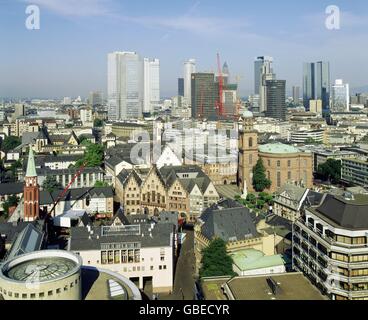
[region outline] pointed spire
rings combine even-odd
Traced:
[[[27,166],[26,177],[37,177],[35,162],[34,158],[34,154],[31,146],[30,145],[29,152],[28,161]]]

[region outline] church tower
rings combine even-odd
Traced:
[[[30,145],[27,168],[24,185],[24,221],[32,221],[36,220],[39,216],[39,189],[37,176],[34,157],[33,151]]]
[[[239,132],[239,147],[238,170],[238,187],[243,191],[243,195],[245,195],[249,192],[254,192],[253,183],[252,184],[253,176],[253,168],[256,164],[258,160],[258,136],[257,131],[254,130],[253,125],[253,114],[249,111],[245,111],[242,116],[242,122],[243,128]]]

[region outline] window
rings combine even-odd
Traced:
[[[291,173],[292,172],[288,171],[288,180],[289,180],[293,179],[291,177]]]
[[[151,271],[154,270],[154,266],[150,266],[150,269]]]
[[[122,250],[121,253],[121,263],[127,263],[128,259],[127,254],[127,250]]]
[[[115,264],[119,264],[120,262],[120,250],[115,250],[114,253],[114,262]]]
[[[27,294],[22,294],[22,299],[27,299]],[[5,291],[4,292],[5,294]]]
[[[102,251],[101,254],[101,264],[107,264],[108,262],[107,257],[107,253],[106,251]]]
[[[14,296],[15,298],[19,298],[19,294],[17,293],[15,293]]]
[[[288,160],[288,167],[291,167],[291,160]]]
[[[163,269],[166,270],[167,268],[166,264],[165,266],[164,264]]]
[[[56,293],[59,294],[61,293],[61,289],[59,287],[57,290],[56,288]]]
[[[160,270],[162,270],[162,266],[160,264],[159,269]]]
[[[113,264],[114,262],[114,254],[112,250],[110,251],[108,251],[108,264]]]
[[[64,291],[68,291],[68,286],[65,286],[64,289]]]
[[[248,143],[249,141],[249,147],[253,147],[253,139],[254,138],[250,137]]]
[[[277,172],[277,187],[281,187],[281,172]]]
[[[140,250],[138,249],[134,251],[134,262],[139,263],[140,261]]]
[[[277,162],[277,167],[280,167],[281,165],[281,161],[279,159]]]
[[[52,296],[53,295],[53,291],[51,290],[49,291],[48,292],[48,296]]]

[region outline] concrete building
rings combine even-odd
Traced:
[[[312,283],[333,300],[368,300],[368,286],[366,278],[368,274],[368,259],[367,238],[368,228],[366,216],[368,208],[368,195],[353,195],[347,192],[342,196],[325,195],[319,205],[306,208],[305,215],[294,224],[293,229],[293,268],[304,273]]]
[[[274,74],[272,65],[273,63],[273,57],[262,56],[256,58],[254,66],[254,72],[255,80],[254,78],[255,87],[254,91],[255,95],[259,95],[260,99],[259,108],[259,112],[265,112],[267,109],[267,99],[266,80],[274,80],[276,76]]]
[[[185,62],[184,63],[184,96],[190,104],[191,102],[192,104],[192,74],[197,72],[196,71],[196,61],[195,59],[191,59]]]
[[[303,144],[314,143],[318,143],[322,144],[325,140],[325,130],[298,130],[296,131],[290,131],[289,134],[288,140],[294,143]]]
[[[108,55],[108,114],[109,120],[122,120],[142,117],[144,93],[144,73],[143,62],[138,54],[134,52],[113,52]]]
[[[292,89],[292,96],[294,104],[299,104],[300,96],[300,87],[298,86],[293,86]]]
[[[350,95],[349,84],[344,84],[342,79],[337,79],[332,87],[331,92],[331,103],[330,108],[331,112],[349,112],[350,110]]]
[[[155,59],[151,60],[152,59],[145,58],[143,62],[144,64],[144,96],[143,113],[148,113],[153,114],[154,112],[159,110],[160,96],[160,63],[159,59]]]
[[[342,160],[341,175],[341,179],[346,182],[355,185],[364,187],[368,186],[368,160],[355,159],[343,158]]]
[[[178,96],[180,96],[184,97],[185,93],[184,88],[184,78],[178,78]]]
[[[122,275],[134,282],[140,289],[144,289],[147,285],[151,285],[154,293],[162,292],[167,293],[173,290],[174,258],[175,241],[174,234],[174,225],[170,223],[147,224],[146,223],[116,226],[94,227],[82,227],[72,228],[69,242],[68,249],[79,255],[87,266],[92,266],[98,268],[102,268]]]

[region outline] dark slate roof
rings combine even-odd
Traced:
[[[315,206],[320,204],[323,198],[323,194],[321,193],[316,192],[311,190],[309,190],[306,200],[306,204],[310,206]]]
[[[284,218],[274,214],[273,214],[266,216],[266,223],[271,226],[276,227],[283,227],[290,231],[292,231],[292,222]]]
[[[18,223],[1,223],[0,226],[0,233],[1,235],[5,235],[7,244],[8,243],[12,243],[15,239],[18,234],[30,224],[32,223],[30,222],[20,222]]]
[[[328,193],[325,197],[322,203],[319,207],[315,208],[311,208],[311,211],[315,213],[322,218],[335,225],[342,228],[356,230],[364,230],[368,229],[368,195],[355,195],[353,200],[347,200],[343,197],[330,195]]]
[[[105,187],[97,188],[91,187],[93,188],[84,188],[70,189],[64,196],[60,201],[71,201],[83,199],[87,197],[88,195],[92,198],[112,198],[114,194],[111,187]],[[61,190],[57,190],[51,193],[45,190],[40,191],[40,204],[43,205],[53,204],[61,193]]]
[[[124,187],[128,182],[130,177],[133,177],[140,186],[142,182],[142,180],[135,170],[129,170],[123,169],[117,177],[117,178]]]
[[[156,224],[150,233],[151,224],[141,224],[141,235],[128,235],[106,236],[102,236],[102,227],[92,227],[93,232],[92,236],[85,227],[79,227],[71,228],[70,235],[70,250],[75,251],[101,250],[101,244],[112,243],[137,242],[141,243],[141,247],[162,247],[171,246],[171,235],[173,232],[174,226],[170,223],[164,223],[160,224]],[[149,235],[152,234],[152,237]]]
[[[205,211],[200,218],[203,222],[201,229],[202,233],[207,239],[211,240],[216,237],[219,237],[225,241],[238,241],[259,236],[251,215],[248,209],[232,200],[224,200],[213,206],[205,210]]]
[[[79,169],[80,168],[76,168],[72,167],[71,168],[65,169],[60,169],[54,170],[49,168],[37,169],[37,172],[38,176],[57,175],[75,175]],[[102,173],[104,172],[102,168],[100,167],[85,167],[82,173],[84,174],[89,173],[96,173],[100,172]]]
[[[0,183],[0,196],[9,195],[15,195],[23,193],[24,185],[22,182],[18,182],[14,183]]]

